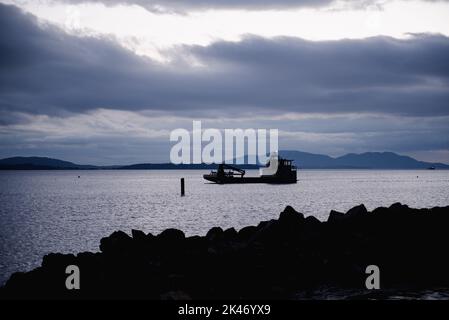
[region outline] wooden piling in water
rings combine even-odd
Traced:
[[[184,178],[181,178],[181,196],[184,196],[185,194],[185,182]]]

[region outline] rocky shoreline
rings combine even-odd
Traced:
[[[363,205],[354,207],[346,213],[331,211],[327,221],[322,222],[312,216],[305,217],[288,205],[277,220],[264,221],[255,226],[249,226],[240,230],[213,228],[204,237],[198,236],[186,237],[182,231],[168,228],[157,236],[133,229],[131,236],[121,231],[115,232],[108,237],[101,239],[100,253],[83,252],[76,255],[52,253],[43,257],[42,266],[26,273],[14,273],[0,291],[0,298],[74,299],[97,298],[179,299],[302,299],[322,288],[336,287],[341,289],[358,290],[364,298],[375,297],[382,298],[382,293],[400,288],[404,290],[431,290],[435,288],[449,288],[449,260],[446,255],[449,242],[449,206],[429,209],[416,209],[397,203],[388,208],[380,207],[369,213]],[[365,281],[368,276],[365,272],[368,265],[377,265],[380,271],[380,290],[366,290]],[[68,265],[77,265],[80,271],[80,290],[67,290],[65,283],[68,276],[65,272]]]

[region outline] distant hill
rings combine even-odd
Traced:
[[[356,154],[349,154],[336,158],[336,162],[339,164],[350,165],[356,165],[367,168],[396,169],[423,169],[431,167],[440,168],[449,168],[449,166],[439,163],[430,163],[419,161],[410,157],[406,156],[402,156],[391,152],[366,152],[368,153]]]
[[[350,153],[340,157],[332,157],[325,155],[289,150],[284,150],[279,152],[282,157],[294,160],[296,165],[300,168],[305,169],[425,169],[432,167],[439,169],[449,169],[449,165],[441,163],[432,163],[420,161],[407,156],[400,155],[390,152],[370,152],[359,154]],[[157,170],[196,169],[210,170],[215,169],[218,165],[196,164],[187,165],[187,164],[176,165],[169,163],[145,163],[122,166],[118,165],[114,166],[104,166],[82,165],[66,161],[44,157],[13,157],[0,160],[0,170],[59,170],[82,169],[115,169],[134,170],[138,169]],[[244,169],[257,169],[259,165],[237,165]]]
[[[331,157],[326,155],[316,154],[298,151],[280,150],[279,155],[285,158],[295,160],[295,165],[301,168],[317,168],[315,169],[334,168],[338,166],[335,163],[335,159]]]
[[[432,163],[420,161],[407,156],[403,156],[392,152],[370,152],[359,154],[350,153],[343,156],[334,158],[326,155],[315,154],[298,151],[279,151],[280,155],[287,158],[295,160],[296,165],[300,168],[311,169],[316,169],[320,168],[325,169],[400,169],[426,169],[430,167],[434,167],[437,169],[449,169],[449,165],[441,163]]]
[[[177,165],[170,163],[152,164],[154,163],[143,163],[141,164],[137,164],[125,166],[118,167],[118,169],[141,169],[164,170],[195,169],[208,170],[217,169],[217,164],[181,164]],[[257,169],[261,166],[255,165],[251,165],[245,164],[247,165],[237,165],[243,169]]]
[[[44,157],[11,157],[11,158],[0,159],[0,169],[21,170],[38,170],[67,169],[93,169],[97,168],[96,166],[86,165],[81,165],[70,162],[57,159],[50,158]]]

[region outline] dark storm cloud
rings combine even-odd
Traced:
[[[271,113],[293,112],[312,113],[381,113],[420,116],[449,115],[449,38],[436,35],[417,35],[409,40],[400,40],[384,37],[354,40],[312,42],[294,38],[281,38],[267,39],[249,36],[240,42],[217,42],[209,46],[181,46],[171,51],[173,63],[165,65],[137,56],[109,39],[71,36],[52,26],[39,26],[34,17],[24,14],[15,7],[0,5],[0,114],[11,111],[40,114],[78,113],[99,108],[130,110],[154,110],[195,115],[205,112],[210,115],[225,114],[229,111]],[[192,67],[187,61],[192,57],[201,62],[204,67]]]
[[[449,53],[449,39],[442,36],[421,35],[412,40],[401,40],[379,37],[361,40],[352,40],[313,42],[292,38],[279,38],[275,39],[249,38],[239,43],[219,42],[207,47],[193,47],[189,50],[200,60],[217,69],[228,67],[226,79],[232,82],[233,74],[241,74],[233,80],[238,82],[222,100],[237,101],[241,104],[285,108],[291,111],[312,112],[381,112],[407,114],[447,114],[449,110],[448,106],[449,62],[446,58]]]

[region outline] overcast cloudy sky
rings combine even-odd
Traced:
[[[313,0],[90,0],[0,0],[0,157],[37,155],[54,157],[80,163],[107,164],[169,161],[169,132],[175,128],[191,128],[193,120],[203,120],[203,127],[234,128],[278,128],[280,132],[280,149],[293,149],[338,156],[348,152],[391,151],[412,156],[423,160],[449,162],[449,1],[414,1],[378,0],[351,1]]]

